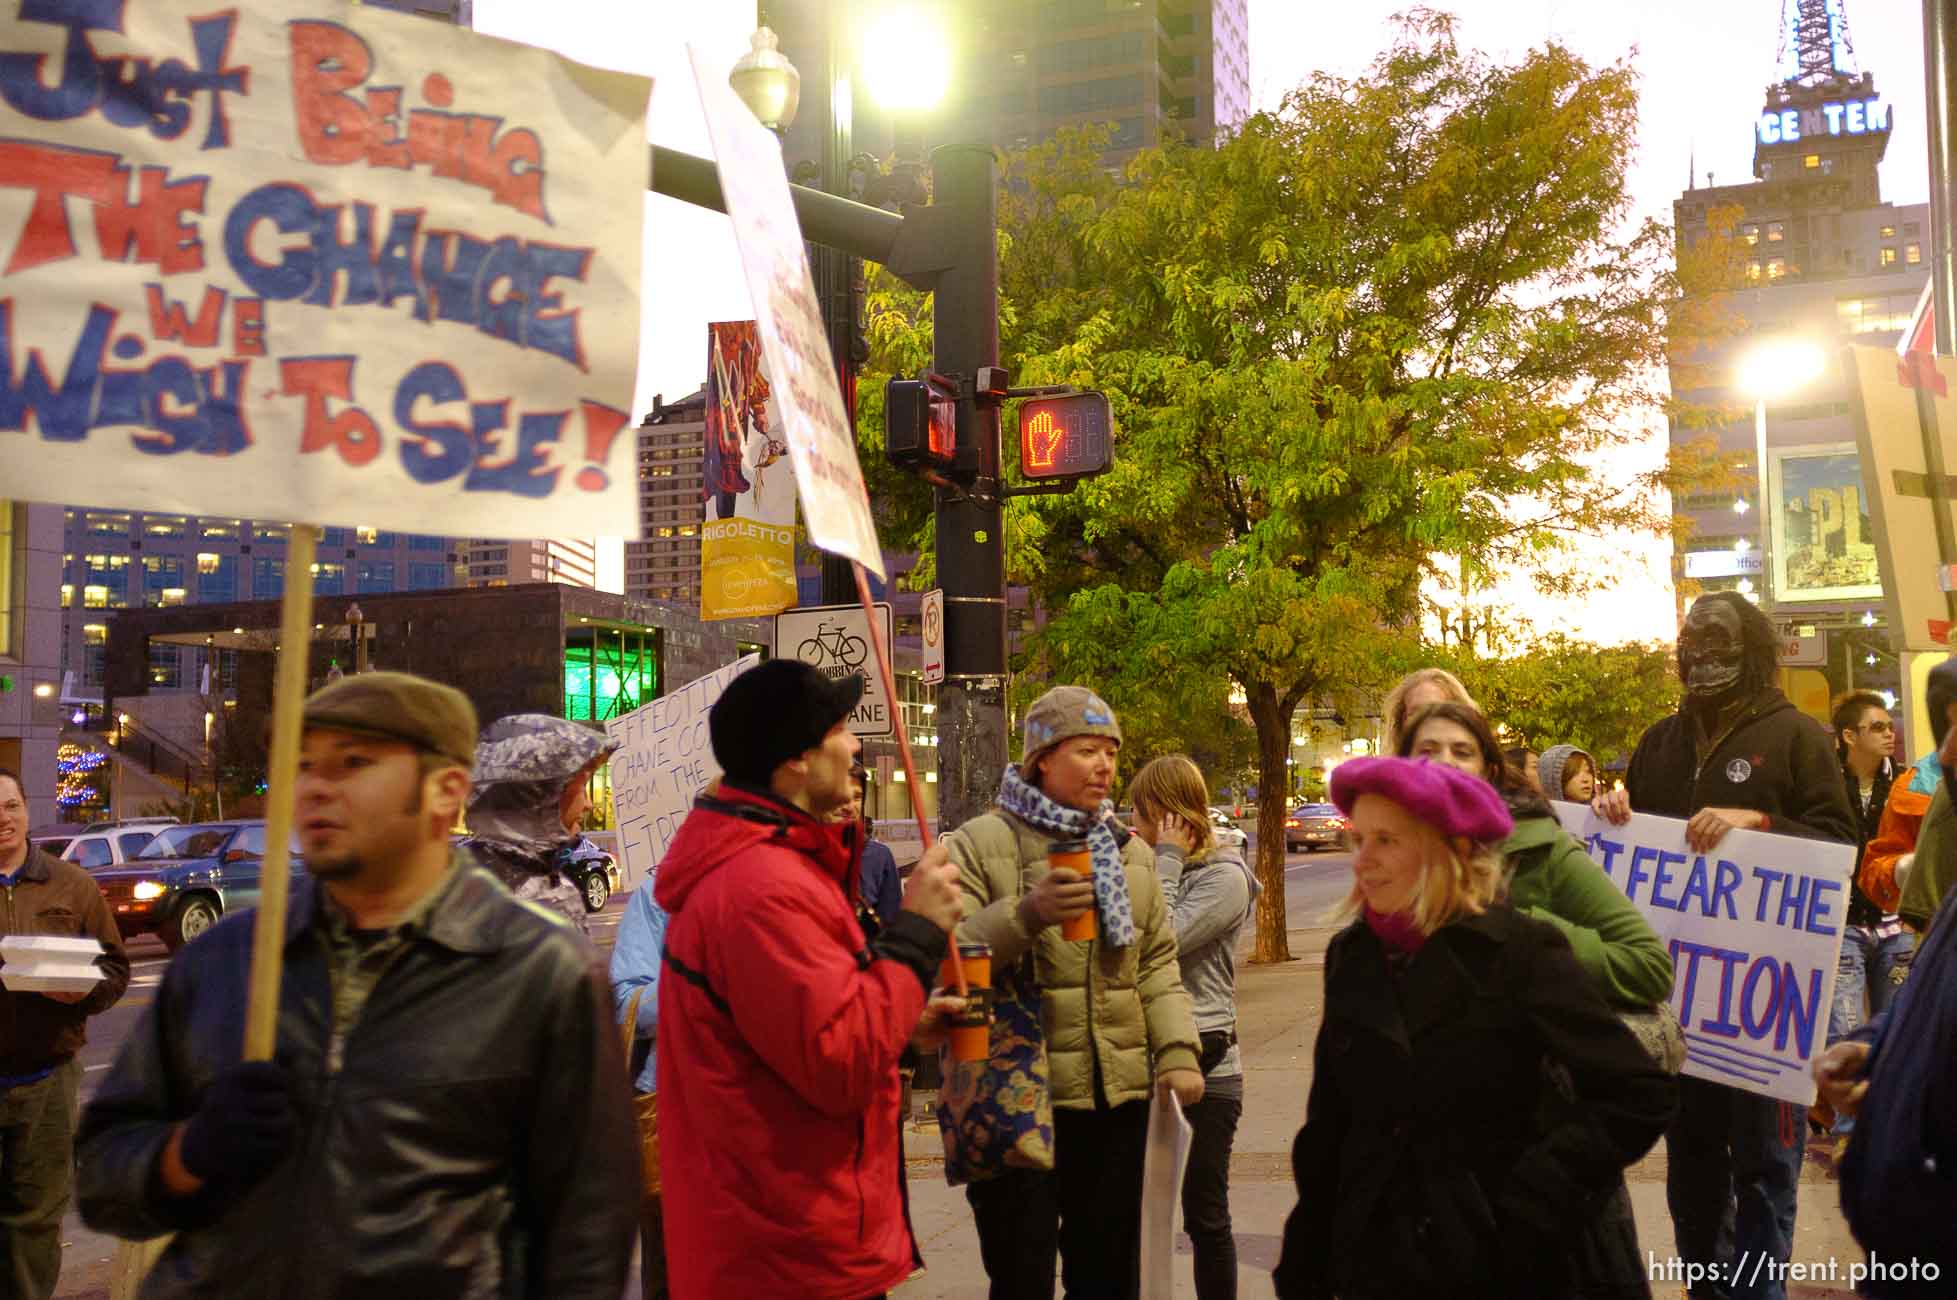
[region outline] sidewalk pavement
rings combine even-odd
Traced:
[[[1288,943],[1295,960],[1284,965],[1239,965],[1239,1039],[1246,1067],[1246,1100],[1232,1156],[1231,1206],[1238,1244],[1240,1295],[1246,1300],[1275,1295],[1269,1274],[1277,1261],[1283,1225],[1296,1200],[1289,1164],[1290,1146],[1304,1115],[1312,1050],[1322,1012],[1324,952],[1335,928],[1291,930]],[[925,1119],[906,1128],[913,1222],[927,1269],[892,1293],[897,1300],[986,1300],[987,1285],[970,1212],[961,1189],[947,1188],[942,1175],[942,1147],[936,1126],[919,1101]],[[1851,1264],[1863,1259],[1840,1212],[1837,1186],[1811,1164],[1804,1170],[1792,1261],[1817,1267],[1823,1277],[1832,1261],[1838,1282],[1790,1283],[1789,1300],[1843,1300],[1854,1295],[1847,1280]],[[1665,1200],[1663,1139],[1651,1154],[1628,1172],[1641,1246],[1661,1271],[1675,1249]],[[1194,1296],[1193,1262],[1187,1237],[1181,1237],[1176,1254],[1176,1295]],[[1678,1297],[1683,1284],[1656,1276],[1652,1294],[1662,1300]]]

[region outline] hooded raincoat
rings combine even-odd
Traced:
[[[476,750],[475,783],[469,798],[467,820],[471,835],[464,846],[517,897],[560,914],[588,937],[586,911],[580,889],[563,869],[580,842],[580,834],[563,826],[561,803],[566,784],[585,768],[618,748],[603,732],[546,714],[518,714],[502,718],[483,731]]]

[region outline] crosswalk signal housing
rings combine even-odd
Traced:
[[[886,457],[893,466],[905,469],[931,468],[944,471],[952,468],[956,455],[956,388],[932,376],[922,380],[892,379],[885,385]]]
[[[1111,412],[1107,397],[1097,391],[1027,400],[1019,409],[1020,449],[1020,471],[1024,478],[1035,481],[1079,478],[1105,473],[1112,465]]]

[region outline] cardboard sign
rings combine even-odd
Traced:
[[[732,679],[761,661],[759,655],[749,655],[638,709],[606,722],[607,736],[620,745],[609,762],[622,892],[629,892],[649,878],[671,844],[696,796],[723,772],[713,755],[708,728],[708,713]]]
[[[1675,970],[1672,1003],[1688,1039],[1686,1074],[1803,1105],[1813,1102],[1812,1060],[1824,1050],[1856,854],[1855,846],[1751,831],[1730,831],[1711,853],[1697,854],[1685,846],[1684,820],[1640,814],[1615,827],[1581,804],[1551,803],[1565,828],[1585,843],[1590,855],[1638,908],[1669,949]]]
[[[636,365],[648,82],[453,27],[342,0],[284,0],[230,8],[186,0],[59,4],[0,0],[0,478],[12,495],[73,504],[485,536],[638,534],[636,450],[627,430]]]
[[[792,458],[808,539],[822,549],[854,559],[880,578],[886,574],[858,458],[855,436],[843,404],[834,363],[785,174],[780,144],[727,87],[724,70],[703,63],[699,50],[688,47],[690,55],[771,378],[782,413],[782,431]]]
[[[886,736],[894,731],[892,703],[883,687],[872,646],[870,618],[860,605],[816,606],[780,614],[775,621],[774,655],[778,658],[800,658],[833,679],[855,674],[864,677],[864,690],[860,701],[849,721],[849,731],[858,736]],[[880,601],[874,606],[885,645],[889,647],[893,629],[892,606]]]

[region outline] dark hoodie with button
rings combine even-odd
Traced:
[[[1734,807],[1762,812],[1770,818],[1769,832],[1852,844],[1859,843],[1858,828],[1832,744],[1822,726],[1796,709],[1778,689],[1769,688],[1756,695],[1729,725],[1717,732],[1703,760],[1697,755],[1695,721],[1683,710],[1655,723],[1640,739],[1627,770],[1626,784],[1634,811],[1685,819],[1708,807]]]

